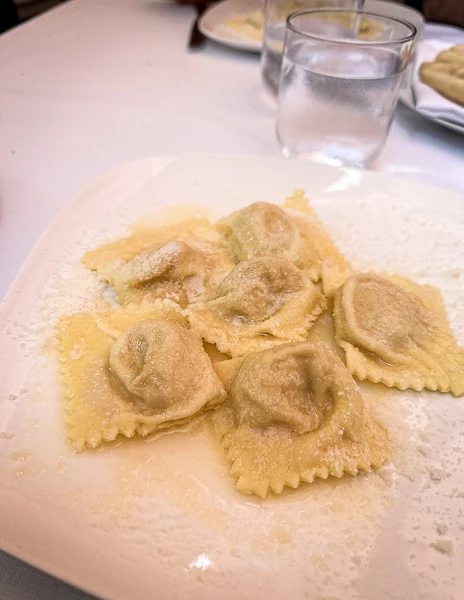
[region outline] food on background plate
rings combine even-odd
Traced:
[[[388,429],[376,412],[374,400],[352,378],[395,386],[464,394],[464,353],[452,337],[438,290],[394,276],[355,273],[332,240],[301,191],[296,191],[280,207],[264,202],[254,203],[215,222],[194,216],[182,222],[137,228],[128,236],[87,252],[81,261],[116,292],[120,307],[62,316],[57,326],[67,436],[75,449],[93,448],[122,436],[146,435],[188,423],[209,413],[239,491],[265,498],[270,491],[278,494],[305,481],[377,469],[390,459],[391,443]]]
[[[264,25],[264,11],[261,9],[256,9],[246,14],[234,16],[227,19],[226,24],[227,27],[244,38],[254,41],[263,41]]]
[[[441,52],[437,55],[436,60],[440,62],[462,62],[464,59],[464,44],[459,44]]]
[[[420,66],[419,73],[421,81],[448,99],[460,105],[464,106],[464,45],[461,44],[439,53],[433,62],[424,63]]]
[[[247,13],[241,14],[237,14],[227,19],[225,24],[227,28],[240,36],[240,37],[254,41],[262,41],[264,36],[264,10],[259,8]],[[381,27],[370,19],[363,16],[359,22],[358,39],[372,39],[381,31]],[[309,9],[305,3],[297,0],[285,0],[280,6],[276,7],[280,18],[283,22],[291,13]],[[347,17],[343,15],[327,17],[343,25],[351,25]],[[326,3],[322,0],[319,2],[313,2],[311,8],[327,8]]]

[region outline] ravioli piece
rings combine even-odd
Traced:
[[[270,257],[255,259],[239,263],[217,288],[213,290],[202,302],[192,304],[186,313],[191,327],[208,342],[215,344],[220,351],[235,357],[266,348],[287,341],[301,341],[305,339],[308,330],[325,306],[325,300],[306,274],[291,263],[281,258]]]
[[[232,255],[239,261],[247,261],[258,257],[276,256],[286,259],[302,269],[307,269],[313,281],[318,281],[320,258],[316,251],[304,235],[304,228],[299,227],[297,223],[278,206],[264,202],[257,202],[232,214],[218,222],[218,226],[225,236],[230,246]]]
[[[98,272],[101,279],[108,282],[117,293],[117,298],[120,303],[139,302],[145,299],[168,298],[184,306],[205,292],[205,287],[219,283],[232,268],[234,264],[223,247],[215,227],[207,219],[193,216],[188,220],[160,227],[137,225],[131,235],[100,247],[85,254],[82,261],[87,267]]]
[[[93,315],[88,312],[61,318],[58,327],[62,383],[64,389],[67,436],[76,450],[81,451],[87,446],[93,448],[115,439],[120,434],[130,438],[136,433],[143,436],[188,422],[198,415],[224,401],[226,394],[200,341],[187,329],[176,324],[159,320],[146,320],[131,326],[116,340],[98,326]]]
[[[131,234],[115,241],[104,244],[93,250],[86,252],[82,259],[83,264],[89,269],[97,271],[118,260],[128,262],[138,255],[155,247],[159,247],[173,240],[196,239],[213,242],[218,242],[218,235],[214,226],[205,218],[200,218],[193,216],[187,220],[180,221],[161,226],[138,224],[134,226]]]
[[[411,388],[419,391],[424,388],[452,393],[456,396],[464,394],[464,351],[459,347],[450,332],[446,314],[439,291],[431,286],[420,286],[398,276],[387,277],[370,273],[352,275],[338,291],[335,297],[334,310],[337,343],[345,350],[347,366],[351,373],[359,379],[365,379],[401,389]]]
[[[213,367],[215,371],[219,377],[227,393],[229,394],[231,390],[233,382],[237,374],[246,358],[245,356],[240,357],[213,363]]]
[[[317,477],[325,479],[330,475],[340,477],[345,473],[353,475],[359,472],[381,467],[388,458],[390,444],[387,432],[377,421],[367,415],[358,387],[340,359],[326,347],[308,342],[284,344],[246,357],[241,365],[233,364],[229,372],[239,367],[231,385],[229,402],[212,413],[214,426],[226,451],[231,473],[237,477],[236,488],[241,492],[265,498],[271,489],[276,494],[281,493],[285,486],[296,488],[302,481],[311,482]],[[217,366],[227,373],[225,362]]]
[[[345,283],[349,276],[353,274],[353,271],[347,263],[346,264],[329,261],[325,261],[322,266],[321,276],[322,282],[322,288],[324,295],[328,298],[332,299],[339,287]]]
[[[168,298],[184,306],[205,292],[205,286],[219,281],[235,266],[223,250],[206,242],[191,240],[187,243],[179,240],[169,242],[159,247],[158,246],[137,255],[130,261],[117,260],[99,270],[100,277],[109,283],[116,292],[118,301],[124,304],[133,301],[140,301],[144,299]]]
[[[340,251],[331,239],[325,228],[305,197],[303,190],[295,190],[291,196],[285,199],[284,208],[304,234],[308,244],[310,244],[319,258],[317,269],[318,279],[322,280],[322,290],[326,296],[331,297],[337,287],[343,283],[352,271],[350,266]]]

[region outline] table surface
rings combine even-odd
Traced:
[[[261,88],[258,56],[232,50],[210,42],[198,49],[189,52],[187,44],[195,13],[192,8],[147,0],[74,0],[0,37],[0,299],[4,295],[34,244],[59,210],[94,178],[117,165],[155,154],[176,154],[184,152],[231,152],[279,155],[274,129],[274,109]],[[398,106],[387,143],[373,169],[464,192],[464,138],[425,119],[403,106]],[[0,552],[0,597],[4,600],[82,600],[90,597]]]

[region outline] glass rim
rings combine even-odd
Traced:
[[[333,8],[327,7],[302,10],[291,14],[286,19],[286,27],[294,33],[303,37],[335,44],[367,46],[382,46],[407,43],[413,40],[417,34],[417,28],[411,23],[406,20],[360,9],[353,9],[338,7]],[[373,17],[401,24],[410,30],[410,34],[395,40],[361,40],[357,39],[353,40],[349,39],[343,40],[332,39],[321,35],[304,32],[300,30],[292,24],[292,20],[303,15],[323,13],[349,13],[364,16]]]

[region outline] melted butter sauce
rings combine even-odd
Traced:
[[[228,360],[232,357],[219,351],[214,344],[206,343],[208,342],[203,342],[203,346],[206,352],[210,358],[212,363],[220,362],[226,360]]]

